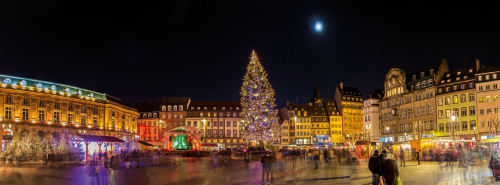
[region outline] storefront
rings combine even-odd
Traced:
[[[311,139],[309,138],[297,138],[296,140],[296,144],[299,145],[310,145],[311,143]]]
[[[316,136],[312,136],[312,140],[313,144],[318,145],[322,145],[329,144],[331,140],[330,141],[330,136],[328,135],[314,135]]]

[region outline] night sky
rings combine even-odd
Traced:
[[[120,98],[125,102],[156,100],[163,97],[188,96],[195,100],[224,100],[239,101],[239,93],[251,50],[256,50],[275,90],[278,108],[284,107],[287,99],[291,102],[307,103],[312,98],[316,77],[322,98],[333,99],[336,85],[343,81],[345,85],[358,87],[366,98],[376,88],[383,88],[383,79],[390,68],[396,67],[411,72],[440,63],[442,58],[447,58],[451,70],[474,66],[477,57],[486,67],[500,64],[500,14],[496,5],[463,3],[429,4],[418,1],[377,2],[373,1],[208,1],[136,1],[132,2],[120,1],[25,1],[0,1],[0,73],[66,84],[105,93]],[[320,20],[324,26],[322,32],[316,32],[313,25]]]

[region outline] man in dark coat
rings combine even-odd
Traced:
[[[115,152],[110,159],[111,174],[110,185],[118,185],[117,180],[117,174],[120,168],[120,163],[119,158]]]
[[[370,156],[368,167],[369,165],[369,169],[372,173],[372,184],[374,185],[378,185],[379,183],[379,176],[382,175],[383,170],[382,169],[381,159],[380,159],[378,150],[376,150],[375,149],[374,154],[371,158]]]
[[[397,183],[397,178],[399,175],[399,171],[396,160],[391,159],[386,159],[383,165],[384,172],[383,173],[383,174],[385,178],[385,184],[388,185],[396,185]]]
[[[265,184],[267,179],[267,183],[269,184],[270,182],[269,175],[270,177],[271,169],[271,165],[272,159],[269,157],[267,151],[262,158],[261,160],[262,166],[262,178],[263,184]]]

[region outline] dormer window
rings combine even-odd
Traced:
[[[194,107],[191,107],[191,110],[194,110]]]
[[[441,83],[444,83],[444,80],[442,80]]]
[[[459,81],[460,79],[460,77],[458,77],[457,76],[456,81]]]
[[[450,82],[451,80],[452,79],[448,79],[447,82]]]
[[[463,78],[464,80],[467,79],[467,76],[464,76]]]
[[[485,78],[485,80],[489,80],[489,75],[486,75]]]
[[[424,72],[421,72],[421,78],[424,78],[425,74]]]
[[[239,110],[239,107],[236,107],[236,110]]]
[[[493,75],[493,79],[497,79],[497,74],[493,74],[492,77]]]
[[[416,76],[415,73],[412,77],[413,81],[416,80]]]
[[[213,110],[216,110],[216,107],[213,107]]]
[[[197,107],[197,110],[200,110],[200,107]]]
[[[233,107],[229,107],[229,110],[233,110]]]
[[[222,107],[222,110],[225,110],[225,107]]]
[[[418,83],[417,84],[416,88],[419,89],[420,87],[420,82]]]
[[[426,87],[426,81],[423,81],[422,84],[422,88],[425,87]]]
[[[431,76],[434,75],[434,69],[430,69],[430,74]]]
[[[207,110],[207,107],[204,107],[204,110]]]
[[[433,84],[432,79],[429,79],[428,82],[428,86],[431,86]]]
[[[162,106],[162,110],[163,112],[166,111],[166,106]]]
[[[478,80],[481,81],[482,81],[482,76],[478,76]]]
[[[461,73],[462,72],[457,72],[457,75],[460,75]]]
[[[445,75],[448,77],[450,77],[450,74]]]

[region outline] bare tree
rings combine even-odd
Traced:
[[[493,136],[497,136],[498,135],[498,131],[500,128],[500,112],[497,111],[496,113],[489,113],[488,116],[488,125],[490,132],[490,136],[491,134],[491,132],[494,130]]]

